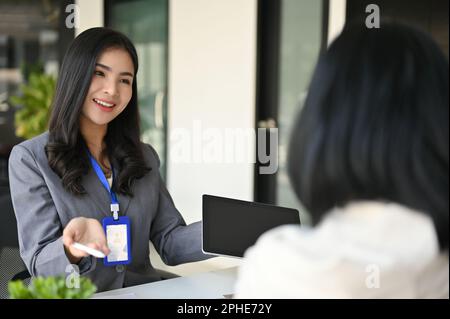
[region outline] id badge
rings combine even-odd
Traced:
[[[108,248],[110,249],[110,254],[104,258],[104,264],[108,266],[117,265],[122,265],[131,263],[131,237],[130,222],[129,217],[125,216],[121,216],[117,221],[112,217],[107,217],[103,219],[103,226],[106,236]]]

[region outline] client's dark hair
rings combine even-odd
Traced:
[[[134,67],[134,79],[132,83],[132,97],[124,111],[109,123],[105,139],[108,156],[119,163],[118,174],[113,186],[116,192],[132,196],[132,187],[133,181],[145,175],[150,169],[145,164],[140,143],[140,134],[136,75],[138,70],[138,58],[135,48],[129,39],[121,33],[107,28],[92,28],[85,31],[76,37],[68,49],[62,64],[57,83],[55,96],[52,103],[52,111],[49,124],[49,139],[46,149],[49,165],[62,180],[63,187],[68,191],[76,195],[84,194],[85,190],[81,184],[82,176],[88,173],[90,166],[86,150],[86,145],[79,128],[79,119],[86,96],[88,92],[97,59],[104,50],[111,48],[120,48],[126,50],[131,57]]]
[[[398,203],[431,216],[434,223],[441,249],[449,250],[449,136],[448,61],[439,48],[429,36],[417,30],[402,25],[386,24],[379,29],[368,29],[357,26],[347,27],[320,59],[314,74],[304,108],[296,122],[291,138],[288,165],[292,185],[297,195],[312,216],[313,223],[317,224],[328,210],[355,200],[378,200]]]

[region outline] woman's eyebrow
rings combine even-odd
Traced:
[[[112,71],[112,68],[103,64],[99,63],[95,63],[97,64],[95,65],[105,69],[109,71]],[[120,75],[124,75],[128,76],[133,77],[133,74],[129,72],[122,72],[118,74]]]

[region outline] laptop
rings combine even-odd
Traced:
[[[236,257],[243,257],[244,253],[250,246],[254,245],[259,236],[265,232],[275,227],[287,224],[295,224],[300,225],[300,219],[298,210],[294,209],[265,204],[209,195],[203,195],[203,232],[202,236],[203,250],[206,254]]]

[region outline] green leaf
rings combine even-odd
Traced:
[[[79,299],[83,298],[85,299],[89,298],[97,291],[97,287],[92,283],[90,279],[79,276],[80,284],[80,288],[69,288],[66,284],[66,279],[64,276],[54,277],[49,277],[37,277],[33,278],[28,288],[26,287],[22,281],[11,281],[8,286],[9,294],[11,299]]]
[[[8,285],[8,291],[11,299],[31,299],[33,298],[31,293],[22,281],[10,281]]]
[[[48,122],[50,115],[50,111],[56,85],[56,81],[52,76],[37,72],[31,72],[28,78],[27,84],[21,85],[20,90],[22,95],[18,96],[11,96],[9,100],[12,105],[19,108],[15,114],[16,135],[28,139],[38,135],[46,131],[48,127]]]

